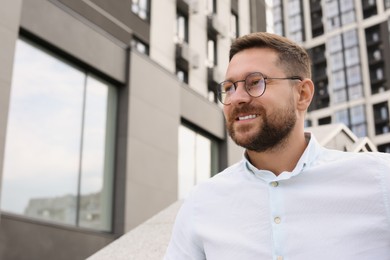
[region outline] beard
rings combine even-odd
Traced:
[[[226,124],[229,135],[236,144],[247,149],[248,150],[258,152],[263,152],[269,150],[274,150],[283,146],[295,126],[297,119],[297,117],[294,111],[292,103],[289,106],[283,109],[279,109],[267,116],[264,107],[254,107],[249,104],[233,110],[231,120],[227,121]],[[260,115],[262,121],[260,126],[238,126],[241,127],[235,130],[234,123],[238,113],[247,113]],[[240,131],[242,135],[243,135],[254,127],[258,127],[255,134],[248,134],[247,136],[239,138],[237,135],[236,131]]]

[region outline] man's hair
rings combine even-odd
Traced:
[[[229,58],[229,62],[233,57],[234,55],[246,49],[255,48],[268,48],[274,50],[278,55],[278,63],[288,75],[285,76],[300,76],[304,78],[311,78],[311,62],[308,54],[305,49],[300,46],[294,42],[284,37],[274,34],[263,32],[257,32],[240,37],[235,40],[232,44],[230,49]]]

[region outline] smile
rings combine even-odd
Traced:
[[[244,116],[239,116],[237,120],[239,121],[244,120],[253,119],[257,117],[259,115],[248,115]]]

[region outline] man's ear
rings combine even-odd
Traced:
[[[297,88],[299,97],[298,95],[297,106],[298,110],[302,111],[306,111],[308,108],[312,100],[314,93],[314,84],[311,79],[305,78],[307,79],[303,79]]]

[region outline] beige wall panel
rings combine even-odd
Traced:
[[[125,223],[125,229],[129,230],[152,216],[173,202],[177,199],[177,180],[178,128],[180,123],[179,102],[180,97],[179,82],[176,77],[145,56],[132,51],[131,55],[130,88],[130,108],[128,120],[128,149],[127,163]]]
[[[181,88],[181,113],[182,117],[195,124],[211,134],[223,140],[225,136],[224,123],[224,119],[222,111],[215,103],[212,103],[200,96],[199,94],[188,88]]]
[[[174,41],[176,21],[176,0],[166,0],[164,1],[152,1],[151,9],[152,21],[150,39],[150,57],[159,64],[166,69],[172,73],[176,72],[175,71],[175,48]]]
[[[7,124],[8,114],[9,109],[12,75],[13,63],[15,48],[15,44],[18,37],[22,0],[6,0],[2,2],[2,6],[0,9],[0,41],[1,45],[0,52],[0,194],[1,192],[1,185],[3,164],[5,144]]]
[[[22,12],[21,26],[31,32],[79,59],[99,70],[118,81],[125,82],[125,61],[126,59],[125,50],[105,36],[99,33],[79,20],[59,8],[49,1],[41,0],[36,0],[32,1],[24,1]]]
[[[207,88],[207,70],[206,66],[207,54],[207,30],[204,30],[207,28],[206,5],[206,1],[197,1],[198,11],[195,13],[190,13],[189,18],[189,47],[194,53],[198,55],[198,60],[199,60],[197,68],[190,68],[189,85],[198,92],[206,98],[208,93]]]
[[[133,228],[144,222],[159,212],[173,203],[177,198],[177,193],[166,192],[159,190],[152,186],[142,183],[132,182],[127,186],[128,190],[128,203],[133,206],[127,209],[127,215],[131,217],[131,218],[126,219],[125,231],[129,231]],[[167,198],[171,197],[171,202],[167,202]]]
[[[130,123],[129,127],[130,131],[129,133],[131,137],[136,138],[161,150],[162,151],[177,154],[177,148],[175,144],[177,144],[177,137],[179,120],[179,116],[175,117],[154,106],[152,106],[141,100],[134,98],[130,98]]]

